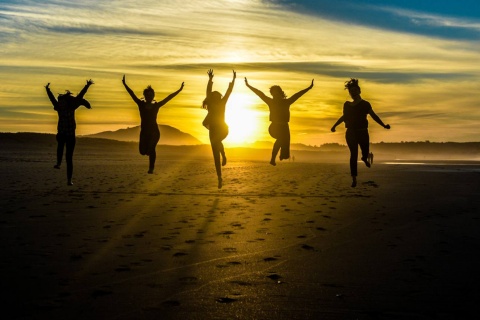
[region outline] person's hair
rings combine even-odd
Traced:
[[[208,110],[213,96],[215,96],[218,98],[216,99],[221,99],[222,97],[221,93],[217,91],[213,91],[209,96],[204,99],[202,104],[202,108]]]
[[[286,94],[284,92],[281,88],[281,87],[277,85],[273,85],[275,86],[270,87],[270,92],[272,96],[274,96],[278,95],[285,99],[287,98]]]
[[[345,89],[348,89],[356,87],[357,88],[361,91],[361,89],[358,83],[359,82],[358,79],[352,78],[351,79],[345,82]]]
[[[153,88],[149,85],[146,89],[144,89],[143,93],[144,97],[150,93],[151,94],[154,96],[155,94],[155,92]]]

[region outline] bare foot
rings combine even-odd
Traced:
[[[60,165],[59,164],[55,164],[57,165],[54,165],[55,170],[56,169],[60,169]]]
[[[71,179],[67,181],[67,185],[69,186],[73,186],[73,183]]]
[[[218,189],[221,189],[223,185],[223,180],[220,176],[218,179]]]
[[[225,166],[227,163],[227,159],[228,158],[224,157],[222,159],[222,166]]]
[[[270,162],[270,163],[272,166],[276,166],[275,158],[274,160],[273,158]]]
[[[154,173],[154,169],[149,169],[148,172],[148,174],[153,174]]]
[[[352,182],[351,187],[356,187],[357,183],[356,179],[354,176]]]

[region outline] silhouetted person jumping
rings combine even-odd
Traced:
[[[269,120],[271,121],[269,128],[269,134],[275,139],[276,139],[272,150],[272,154],[270,162],[271,165],[276,166],[275,158],[280,150],[279,160],[290,159],[290,132],[289,128],[290,114],[290,106],[303,95],[311,89],[315,83],[313,79],[310,86],[296,93],[288,99],[280,86],[276,85],[272,86],[270,89],[271,98],[267,96],[261,91],[249,85],[247,78],[245,78],[245,85],[249,88],[268,105],[270,112]]]
[[[48,96],[58,114],[59,119],[58,122],[56,139],[57,141],[57,161],[54,167],[59,170],[62,162],[64,148],[66,147],[66,152],[65,156],[67,165],[67,185],[73,185],[72,179],[73,173],[73,154],[76,142],[75,132],[76,128],[75,114],[75,110],[82,105],[89,109],[91,109],[90,103],[83,98],[90,86],[94,83],[92,80],[88,80],[85,86],[77,96],[73,96],[70,91],[67,90],[65,94],[60,94],[57,101],[49,87],[50,83],[45,86]]]
[[[379,124],[386,129],[390,129],[390,125],[385,125],[379,117],[374,112],[369,102],[360,98],[361,90],[357,79],[351,79],[345,82],[345,89],[348,89],[349,93],[353,100],[354,101],[345,101],[343,108],[343,114],[332,127],[330,131],[335,132],[336,127],[343,122],[345,122],[346,129],[346,141],[350,151],[350,168],[352,179],[352,187],[356,187],[358,151],[358,145],[360,146],[362,154],[362,160],[368,168],[371,166],[369,159],[369,139],[367,115],[369,115]]]
[[[233,70],[233,77],[224,96],[222,97],[221,93],[217,91],[212,91],[214,73],[211,68],[207,73],[209,77],[206,92],[206,97],[203,103],[202,107],[208,111],[208,113],[202,123],[209,131],[209,137],[213,154],[216,171],[218,179],[218,188],[221,189],[223,184],[221,166],[225,166],[227,162],[223,143],[222,142],[227,136],[229,132],[228,126],[225,122],[225,114],[226,104],[233,89],[236,77],[236,72]],[[220,157],[222,158],[222,162],[220,164]]]
[[[159,102],[154,101],[155,93],[154,89],[150,86],[143,90],[144,99],[139,99],[129,87],[126,83],[124,74],[122,82],[127,91],[137,105],[140,113],[141,123],[141,127],[139,141],[139,151],[141,155],[149,155],[149,168],[148,173],[153,175],[156,158],[156,146],[160,138],[160,131],[157,122],[157,115],[160,108],[176,96],[184,88],[184,82],[182,82],[180,89],[169,95],[166,98]]]

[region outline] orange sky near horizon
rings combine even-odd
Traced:
[[[0,68],[0,132],[40,132],[55,133],[57,117],[45,93],[44,85],[50,81],[53,94],[63,93],[67,89],[77,94],[89,78],[96,81],[85,97],[92,103],[92,110],[81,108],[76,113],[78,136],[139,125],[140,120],[137,108],[124,89],[121,80],[124,73],[130,86],[139,97],[146,85],[153,85],[157,101],[177,90],[184,81],[185,89],[159,111],[158,123],[173,126],[208,144],[208,132],[201,124],[206,112],[201,107],[208,78],[207,69],[215,69],[214,89],[224,93],[231,79],[232,68],[237,72],[236,84],[227,106],[226,120],[231,132],[225,141],[227,147],[258,141],[271,141],[268,131],[268,107],[244,85],[244,77],[249,78],[249,83],[267,94],[270,86],[279,84],[289,96],[309,86],[311,80],[315,78],[315,86],[291,107],[291,142],[312,145],[335,142],[344,144],[344,130],[340,126],[334,134],[329,129],[341,115],[343,103],[350,98],[342,85],[351,77],[359,78],[363,98],[370,101],[375,111],[393,129],[385,130],[370,119],[371,142],[424,141],[478,141],[478,122],[480,118],[480,100],[477,81],[480,70],[480,44],[476,41],[460,39],[446,39],[345,23],[295,11],[279,3],[256,0],[220,1],[206,1],[200,6],[193,0],[183,1],[181,6],[174,1],[144,1],[140,4],[119,0],[114,3],[103,1],[89,1],[75,5],[47,1],[41,6],[11,2],[0,5],[0,37],[2,41]]]

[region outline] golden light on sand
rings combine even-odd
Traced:
[[[226,142],[238,145],[246,143],[256,142],[259,128],[258,112],[251,109],[254,97],[243,93],[232,93],[228,101],[227,106],[226,114],[225,116],[227,125],[229,126],[229,134],[226,140]]]

